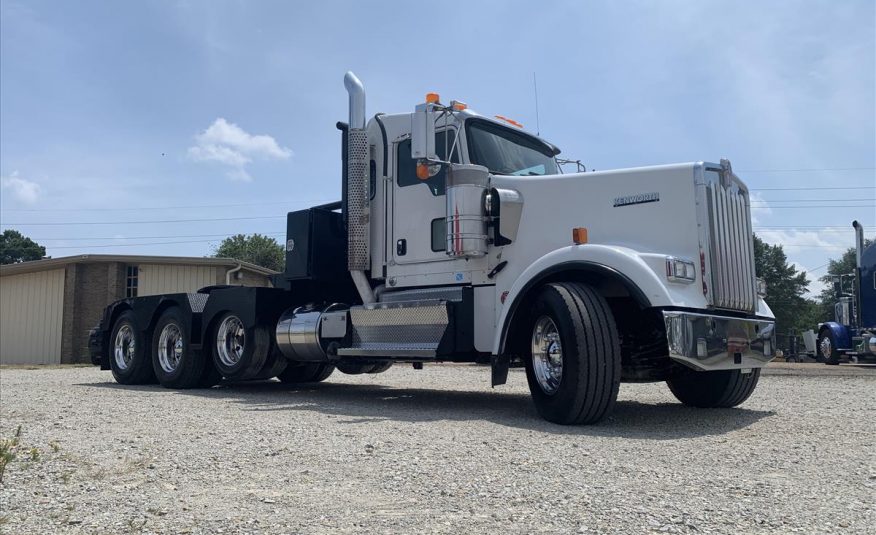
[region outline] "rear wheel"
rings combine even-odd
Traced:
[[[288,360],[283,356],[280,350],[274,347],[262,368],[255,376],[250,379],[255,380],[263,380],[275,377],[282,373],[290,364]]]
[[[320,382],[326,379],[331,375],[335,368],[333,365],[325,363],[296,363],[290,362],[286,368],[277,376],[280,381],[286,384],[309,383]]]
[[[258,325],[247,329],[239,317],[232,313],[226,313],[218,321],[214,330],[213,343],[213,363],[221,375],[231,380],[242,380],[254,378],[261,372],[268,359],[270,348],[270,336],[266,328]]]
[[[830,329],[826,328],[820,331],[817,342],[817,355],[819,362],[834,365],[839,364],[840,353],[837,350],[837,344],[833,333]]]
[[[753,392],[759,380],[761,369],[754,369],[750,372],[743,374],[740,370],[698,371],[687,368],[677,368],[666,382],[675,397],[686,405],[703,408],[728,408],[737,406],[747,400]]]
[[[152,361],[155,374],[162,386],[181,389],[196,388],[203,386],[210,374],[207,368],[209,365],[202,351],[191,349],[183,314],[178,307],[166,309],[159,319],[153,334],[152,351]]]
[[[374,370],[381,365],[375,364],[368,364],[346,363],[342,362],[337,364],[336,366],[339,371],[345,374],[355,375],[367,373],[375,373]]]
[[[546,420],[561,424],[590,424],[601,420],[613,409],[618,393],[621,371],[619,339],[614,318],[605,299],[589,286],[577,283],[553,283],[542,288],[535,301],[528,325],[531,333],[526,361],[527,380],[537,410]]]
[[[130,310],[122,313],[116,321],[111,334],[109,352],[110,366],[116,382],[127,385],[151,383],[155,382],[155,376],[145,337],[138,325],[134,313]]]
[[[382,362],[384,363],[375,364],[371,370],[365,373],[373,374],[377,374],[382,373],[386,371],[392,367],[393,362]]]

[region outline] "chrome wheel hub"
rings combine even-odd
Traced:
[[[558,330],[553,320],[547,316],[541,316],[535,323],[533,328],[531,348],[533,372],[539,385],[545,394],[552,395],[556,393],[560,386],[563,370],[563,356],[562,347]]]
[[[121,370],[125,370],[130,366],[135,354],[135,339],[133,331],[130,325],[125,324],[117,332],[114,342],[114,358],[117,368]]]
[[[819,346],[822,356],[829,359],[832,355],[832,346],[830,336],[826,336],[821,339]]]
[[[246,338],[244,325],[238,317],[234,316],[227,316],[221,323],[217,332],[216,346],[217,354],[223,365],[231,367],[236,365],[241,359],[245,350]]]
[[[159,338],[158,351],[159,363],[162,369],[168,373],[173,373],[178,367],[183,355],[184,341],[182,333],[179,327],[173,323],[168,323],[162,330]]]

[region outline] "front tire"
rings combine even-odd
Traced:
[[[612,411],[617,398],[621,373],[621,357],[617,327],[610,309],[605,299],[589,286],[577,283],[553,283],[543,287],[536,298],[528,324],[531,335],[526,353],[526,370],[530,391],[537,410],[542,417],[549,421],[560,424],[589,424],[597,422]]]
[[[759,380],[761,369],[753,369],[750,373],[744,374],[739,370],[697,371],[687,368],[678,368],[667,381],[668,386],[675,397],[681,402],[686,405],[702,408],[731,408],[739,405],[748,399],[753,392]]]
[[[824,328],[819,333],[817,344],[817,357],[819,361],[826,364],[835,365],[839,364],[840,354],[837,348],[836,340],[832,331],[828,328]]]
[[[153,334],[152,347],[152,358],[153,368],[160,384],[167,388],[184,389],[197,388],[207,385],[212,374],[206,369],[209,365],[202,351],[191,349],[185,321],[179,308],[174,307],[165,310],[159,319]]]
[[[133,312],[129,310],[122,313],[115,322],[110,338],[109,359],[112,373],[117,383],[127,385],[155,383],[155,376],[145,335],[140,329]]]

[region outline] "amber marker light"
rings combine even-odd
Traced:
[[[430,177],[429,168],[428,164],[424,163],[418,163],[416,167],[416,175],[418,179],[422,180],[426,180]]]
[[[587,228],[572,228],[572,236],[574,244],[586,244],[588,241],[588,233]]]
[[[456,111],[463,111],[467,109],[469,107],[463,102],[457,101],[453,100],[455,101],[451,101],[451,107]]]
[[[440,98],[438,93],[431,92],[426,94],[426,102],[428,103],[435,104],[439,102],[439,98]]]
[[[501,115],[495,115],[494,117],[498,119],[514,126],[522,129],[523,128],[522,124],[516,121]]]

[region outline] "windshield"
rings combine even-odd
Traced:
[[[559,172],[553,152],[548,146],[531,136],[482,120],[469,120],[466,125],[468,149],[471,163],[487,167],[492,174],[521,176],[558,174]]]

